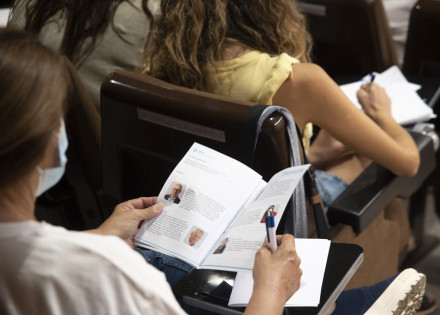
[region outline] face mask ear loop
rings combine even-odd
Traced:
[[[59,132],[53,132],[58,138],[58,147],[59,165],[57,166],[45,169],[41,169],[38,165],[37,170],[39,174],[39,180],[36,194],[39,196],[46,191],[52,187],[57,184],[62,177],[64,173],[67,162],[67,157],[65,154],[67,150],[68,146],[68,140],[64,122],[61,118],[61,124]]]
[[[43,192],[44,186],[43,188],[45,174],[44,170],[39,166],[37,166],[35,167],[38,174],[38,181],[36,195],[37,197],[41,195],[44,191]]]

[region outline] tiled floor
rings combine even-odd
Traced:
[[[422,260],[413,266],[417,271],[424,273],[427,277],[427,287],[426,291],[432,295],[436,298],[438,307],[435,312],[431,313],[433,315],[440,315],[440,246],[437,246],[433,251]],[[440,238],[440,219],[434,211],[433,206],[432,199],[431,197],[428,201],[427,213],[426,214],[425,227],[427,234],[434,235]]]

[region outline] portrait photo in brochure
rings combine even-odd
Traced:
[[[169,193],[165,194],[164,199],[174,203],[177,204],[179,204],[183,195],[184,187],[185,186],[180,183],[174,182],[170,185],[170,188],[166,191]]]
[[[206,237],[206,233],[200,228],[196,226],[193,226],[188,234],[185,238],[185,243],[186,243],[190,246],[194,247],[195,248],[199,248],[200,244],[202,243],[204,238]]]
[[[271,210],[274,216],[276,216],[278,211],[279,205],[272,205],[266,210]],[[265,221],[266,211],[265,211],[262,216],[261,221],[260,219],[260,223],[263,223],[264,225]]]
[[[222,242],[213,253],[214,254],[222,254],[226,248],[227,244],[229,240],[228,238],[225,238]]]

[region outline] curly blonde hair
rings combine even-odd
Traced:
[[[291,0],[161,0],[161,6],[162,16],[154,23],[143,61],[147,66],[145,73],[174,84],[206,91],[207,85],[205,67],[213,66],[216,61],[221,60],[222,50],[227,39],[232,39],[251,49],[274,55],[286,53],[304,62],[310,61],[311,39],[306,29],[306,22],[304,17],[298,10],[295,2]]]

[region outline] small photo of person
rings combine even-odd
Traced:
[[[174,183],[170,186],[171,188],[171,192],[169,189],[170,193],[165,195],[164,198],[164,199],[174,203],[177,204],[179,204],[181,200],[178,195],[182,192],[183,188],[182,184],[178,183]]]
[[[206,235],[206,233],[201,229],[195,226],[193,226],[190,231],[189,235],[185,238],[185,243],[195,248],[199,248],[200,244],[201,244],[203,239]]]
[[[278,205],[271,205],[263,214],[262,218],[260,222],[261,223],[265,223],[265,216],[267,211],[270,210],[272,211],[274,216],[278,215],[277,214],[277,211]]]
[[[214,250],[213,254],[222,254],[226,247],[227,246],[228,238],[225,238],[215,251]]]

